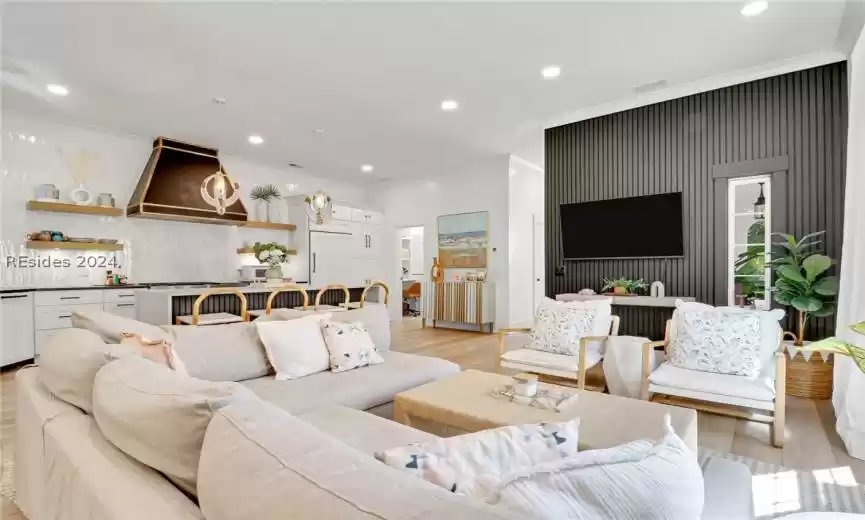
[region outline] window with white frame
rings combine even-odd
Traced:
[[[744,178],[730,179],[728,188],[728,304],[732,306],[766,308],[770,300],[771,270],[769,266],[771,247],[771,177],[762,175]]]

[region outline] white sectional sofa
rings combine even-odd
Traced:
[[[98,363],[66,363],[66,367],[44,361],[43,366],[23,368],[17,375],[15,483],[18,504],[29,520],[181,520],[300,519],[475,520],[525,518],[520,514],[469,499],[380,463],[372,453],[436,437],[363,411],[386,412],[396,393],[457,372],[460,367],[443,360],[385,351],[383,364],[338,373],[324,372],[296,380],[276,381],[261,364],[262,357],[244,337],[246,324],[213,326],[202,332],[222,339],[203,344],[183,343],[196,331],[167,329],[178,341],[175,345],[192,377],[222,381],[238,378],[243,398],[213,409],[198,454],[197,498],[180,490],[166,476],[118,448],[88,410],[93,403],[83,403],[51,378],[64,369],[75,372],[71,386],[92,383],[113,361],[89,357]],[[703,518],[752,518],[749,487],[750,476],[745,466],[714,458],[704,470],[706,482],[725,483],[707,490]],[[374,307],[340,314],[340,319],[361,319],[367,324],[378,349],[387,351],[390,342],[387,315]],[[134,324],[117,322],[113,317],[79,316],[76,324],[110,340],[117,326],[127,328]],[[91,341],[112,348],[91,334],[72,330],[68,336],[70,353],[76,352],[76,341]]]

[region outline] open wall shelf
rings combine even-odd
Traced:
[[[123,245],[118,243],[111,244],[105,243],[60,242],[59,241],[28,241],[25,246],[29,249],[53,249],[76,250],[109,251],[123,251]]]
[[[100,206],[71,204],[67,203],[35,201],[32,200],[27,202],[27,209],[31,211],[39,211],[67,213],[117,217],[123,215],[123,210],[117,208]]]

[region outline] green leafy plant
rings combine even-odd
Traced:
[[[615,289],[618,288],[624,289],[625,293],[635,293],[640,290],[645,290],[649,285],[642,279],[633,280],[626,278],[617,278],[613,279],[607,278],[603,278],[603,286],[600,292],[606,292],[612,290],[616,293]]]
[[[266,185],[257,185],[251,190],[250,197],[252,200],[261,201],[268,203],[272,200],[281,198],[281,193],[277,186],[270,184]]]
[[[734,282],[738,285],[737,294],[743,295],[748,302],[758,299],[763,300],[765,296],[765,219],[759,218],[748,228],[746,250],[737,256],[734,266]]]
[[[813,343],[807,346],[803,347],[804,350],[815,351],[831,352],[851,357],[861,372],[865,373],[865,349],[836,337],[831,337]],[[850,329],[859,334],[865,336],[865,321],[850,326]]]
[[[803,345],[805,324],[810,317],[824,317],[832,315],[836,310],[836,298],[839,287],[838,277],[827,273],[834,262],[822,252],[818,245],[823,241],[819,238],[825,231],[807,234],[798,241],[793,235],[783,234],[773,234],[781,237],[785,240],[772,244],[781,251],[777,254],[770,264],[775,268],[776,278],[773,289],[775,302],[795,308],[798,313],[798,332],[795,343],[798,347]]]
[[[253,250],[255,258],[260,261],[272,266],[278,265],[285,261],[288,254],[288,248],[280,244],[274,243],[263,243],[256,242],[253,246]]]

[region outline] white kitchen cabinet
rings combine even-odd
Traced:
[[[103,291],[104,295],[103,301],[106,303],[135,303],[135,289],[107,289]]]
[[[335,220],[351,221],[353,212],[352,208],[343,205],[333,204],[332,207],[332,218]]]
[[[382,213],[374,211],[352,208],[351,218],[353,221],[365,224],[369,224],[380,225],[384,219]]]
[[[98,311],[102,310],[102,304],[95,304],[67,305],[35,306],[35,330],[44,330],[68,328],[72,327],[71,320],[72,313],[76,311]]]
[[[103,289],[94,289],[92,290],[60,290],[40,291],[35,293],[35,306],[67,305],[84,304],[101,304],[103,301]]]
[[[136,303],[134,302],[108,302],[103,304],[102,310],[120,316],[131,319],[137,319]]]
[[[23,292],[21,293],[8,293],[0,294],[0,323],[2,323],[2,330],[0,330],[0,365],[4,366],[34,358],[35,352],[33,329],[34,318],[33,313],[33,305],[34,299],[32,293]]]
[[[353,256],[360,258],[383,258],[383,230],[381,226],[356,224],[353,230],[355,238],[353,250]]]
[[[318,289],[330,284],[344,284],[349,285],[349,278],[353,268],[352,262],[353,258],[352,252],[355,245],[355,237],[350,233],[337,233],[312,231],[310,235],[310,288]]]

